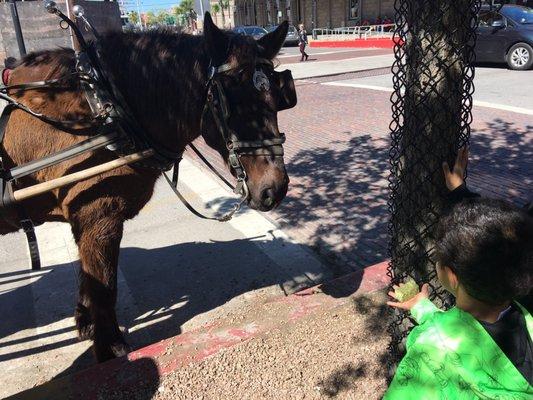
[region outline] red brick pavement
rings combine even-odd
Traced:
[[[291,180],[288,196],[278,209],[268,214],[293,238],[314,248],[327,259],[338,274],[377,263],[387,258],[388,187],[387,189],[390,109],[389,94],[370,90],[299,83],[298,88],[299,103],[297,107],[279,114],[279,128],[287,133],[286,154],[285,160]],[[533,197],[533,125],[530,116],[485,108],[475,108],[472,135],[470,174],[468,180],[469,186],[487,196],[503,198],[520,205]],[[205,150],[211,158],[217,157],[213,151]]]

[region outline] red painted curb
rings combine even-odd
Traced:
[[[92,400],[108,398],[112,393],[126,394],[148,385],[157,388],[160,378],[192,363],[198,362],[222,350],[233,346],[288,323],[295,322],[311,314],[319,309],[324,310],[330,309],[344,303],[350,295],[368,293],[384,288],[388,285],[390,279],[386,276],[388,260],[320,285],[303,290],[290,296],[273,299],[269,304],[282,305],[275,319],[269,318],[255,321],[243,321],[241,325],[229,327],[213,325],[201,328],[167,339],[132,352],[128,356],[100,364],[66,377],[55,380],[13,396],[12,399],[61,399]]]
[[[394,41],[390,38],[383,38],[379,39],[359,39],[339,41],[314,41],[310,42],[310,47],[321,48],[379,48],[392,49],[394,46]]]

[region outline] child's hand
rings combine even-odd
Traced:
[[[451,171],[447,162],[443,162],[443,169],[447,188],[452,191],[463,184],[464,180],[465,172],[467,167],[468,161],[468,157],[469,153],[468,148],[465,146],[458,151],[454,166],[453,171]]]
[[[403,302],[397,302],[387,301],[387,305],[405,310],[410,311],[413,306],[423,299],[428,298],[429,296],[429,286],[427,283],[422,285],[420,292],[410,299]],[[396,291],[405,284],[398,285],[393,286],[394,291],[389,292],[388,295],[396,299],[397,299]]]

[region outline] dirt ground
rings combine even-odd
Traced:
[[[386,387],[384,363],[388,341],[386,330],[387,324],[387,313],[384,305],[385,295],[377,293],[368,296],[352,298],[346,303],[332,310],[318,312],[293,324],[272,330],[261,336],[225,350],[199,363],[192,364],[163,378],[153,399],[158,400],[193,399],[331,399],[380,399]]]

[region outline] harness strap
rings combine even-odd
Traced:
[[[286,139],[285,135],[282,133],[280,137],[269,139],[260,140],[254,141],[246,141],[232,140],[230,143],[233,149],[243,154],[264,155],[283,156],[284,153],[282,145],[285,143]]]
[[[11,85],[6,85],[0,88],[2,91],[15,90],[28,90],[54,87],[56,84],[62,83],[67,79],[61,78],[59,79],[48,80],[36,81],[27,83]]]
[[[190,146],[190,147],[194,152],[204,163],[212,172],[230,188],[235,191],[235,186],[234,186],[221,174],[216,169],[195,146],[192,143],[188,145]]]
[[[11,105],[22,111],[23,111],[56,128],[71,134],[76,135],[87,136],[94,132],[96,128],[92,125],[82,128],[78,128],[75,126],[82,124],[89,124],[94,122],[97,118],[87,119],[87,118],[76,120],[59,120],[48,117],[34,111],[11,97],[0,92],[0,99],[6,100]]]
[[[178,177],[179,165],[181,158],[175,162],[174,167],[173,176],[172,180],[168,177],[167,173],[163,173],[164,176],[167,182],[170,186],[173,191],[188,210],[196,216],[202,219],[210,220],[214,220],[220,222],[226,222],[232,219],[233,215],[240,209],[243,203],[247,200],[247,196],[243,197],[240,202],[234,205],[232,210],[225,214],[219,217],[217,216],[207,216],[196,210],[185,198],[182,194],[177,187],[178,181]],[[201,157],[202,159],[210,169],[216,173],[228,186],[233,187],[230,183],[226,181],[202,155]],[[195,153],[199,151],[192,145],[191,145],[194,149]]]
[[[16,210],[18,215],[20,227],[22,228],[26,236],[31,262],[31,270],[39,270],[41,267],[41,263],[38,244],[33,223],[29,218],[23,206],[17,203]],[[12,111],[18,107],[12,104],[8,104],[4,109],[0,118],[0,145],[2,145],[7,125]],[[0,210],[4,200],[4,192],[6,189],[6,172],[3,167],[3,163],[0,156]]]
[[[38,244],[37,238],[35,232],[34,225],[27,215],[24,208],[20,205],[16,206],[19,217],[21,227],[26,235],[31,262],[31,270],[41,270],[41,263]]]
[[[2,144],[4,137],[7,125],[8,122],[12,111],[17,107],[10,103],[5,106],[5,107],[0,118],[0,144]]]

